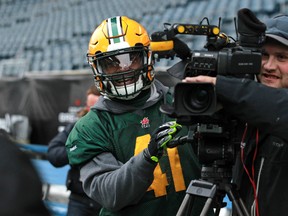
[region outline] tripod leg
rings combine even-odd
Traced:
[[[237,212],[239,216],[249,216],[249,213],[240,196],[236,191],[234,187],[233,189],[233,185],[232,188],[231,188],[228,190],[227,191],[228,196],[233,205],[234,208],[235,206],[236,212]]]
[[[191,211],[191,205],[189,205],[191,202],[190,198],[191,200],[192,198],[190,194],[186,194],[182,202],[181,206],[180,206],[176,215],[176,216],[180,216],[184,215],[184,213],[187,208],[188,207],[189,207],[189,211]]]
[[[213,200],[212,198],[207,198],[207,200],[204,206],[200,215],[201,216],[206,216],[207,215]]]
[[[197,197],[206,197],[207,199],[201,213],[201,216],[205,216],[208,212],[212,203],[212,202],[217,190],[216,185],[209,182],[196,180],[192,180],[194,181],[191,181],[186,191],[186,194],[178,211],[176,216],[182,216],[184,215],[184,211],[188,209],[189,216],[191,214],[192,210],[193,203],[195,199],[195,195]]]
[[[233,202],[232,200],[232,203],[236,210],[239,215],[240,216],[249,216],[249,213],[244,204],[242,200],[240,198],[238,201],[234,200]]]
[[[245,213],[246,216],[249,216],[249,214],[248,210],[247,210],[245,205],[242,199],[240,197],[239,200],[240,205]]]
[[[188,214],[186,215],[190,215],[192,208],[193,204],[189,203],[192,201],[189,199],[193,199],[193,202],[195,198],[193,198],[188,194],[186,194],[180,207],[179,208],[178,212],[177,212],[176,216],[183,216],[185,211],[188,207]],[[208,213],[213,200],[212,198],[208,198],[201,212],[200,216],[206,216]]]

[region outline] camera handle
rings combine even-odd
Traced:
[[[186,210],[186,215],[190,215],[193,207],[193,203],[196,197],[206,197],[207,199],[203,208],[201,212],[200,216],[205,216],[207,215],[215,197],[217,200],[218,192],[223,192],[227,193],[229,199],[232,203],[232,206],[235,207],[236,211],[239,216],[249,216],[248,210],[246,208],[234,184],[221,183],[217,185],[203,180],[192,180],[189,185],[186,191],[186,194],[180,207],[177,212],[176,216],[184,216]],[[217,203],[215,215],[219,215],[221,207],[225,206],[223,202],[223,197],[221,197],[221,203]]]

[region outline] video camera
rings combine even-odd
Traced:
[[[255,75],[259,73],[261,68],[261,47],[265,39],[265,35],[266,25],[260,22],[257,18],[249,9],[244,8],[238,11],[238,33],[236,28],[237,39],[239,34],[239,39],[235,40],[225,34],[220,32],[220,27],[213,25],[203,25],[201,20],[200,24],[174,24],[167,28],[161,32],[156,32],[151,35],[151,47],[153,55],[155,59],[180,57],[181,61],[172,66],[168,71],[170,75],[182,79],[188,76],[192,77],[200,75],[205,75],[214,77],[220,75],[254,79]],[[228,177],[228,182],[231,175],[231,168],[234,163],[236,149],[241,147],[236,135],[237,121],[226,114],[223,110],[221,104],[217,102],[215,87],[209,83],[184,83],[178,82],[174,89],[174,106],[165,104],[161,106],[161,112],[177,119],[178,123],[191,126],[196,125],[192,136],[191,129],[186,137],[181,137],[171,144],[171,147],[189,142],[198,144],[196,151],[198,155],[200,163],[205,165],[202,168],[202,176],[204,179],[215,178],[222,180],[224,176]],[[207,41],[205,46],[206,50],[202,51],[191,51],[187,44],[175,36],[179,34],[194,35],[203,35],[207,37]]]
[[[264,41],[266,26],[261,22],[257,18],[249,9],[244,8],[238,11],[238,31],[240,36],[238,40],[231,41],[231,38],[224,33],[221,33],[219,27],[214,25],[209,25],[197,24],[174,24],[162,31],[151,34],[151,49],[156,60],[163,58],[171,58],[178,57],[182,60],[167,70],[169,74],[180,79],[201,75],[205,75],[215,77],[217,74],[227,76],[254,78],[254,76],[260,72],[261,64],[261,47]],[[217,104],[214,88],[211,84],[196,84],[178,83],[175,87],[175,107],[163,106],[163,112],[178,119],[183,124],[190,124],[190,119],[195,121],[195,116],[209,116],[219,110],[219,104]],[[191,51],[187,44],[175,36],[179,34],[182,35],[203,35],[207,37],[207,44],[203,47],[207,50],[199,51],[197,50]]]

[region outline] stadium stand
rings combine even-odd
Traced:
[[[222,31],[227,34],[235,37],[235,30],[233,20],[237,12],[241,8],[246,7],[252,10],[259,18],[263,20],[270,16],[286,11],[287,0],[244,0],[240,1],[236,0],[220,0],[216,1],[212,0],[161,0],[157,1],[149,0],[124,0],[120,1],[116,0],[105,1],[97,0],[89,0],[85,1],[75,0],[56,1],[52,0],[0,0],[0,33],[1,37],[0,44],[0,73],[1,77],[22,77],[24,72],[25,74],[46,73],[54,73],[50,71],[79,70],[88,69],[85,55],[89,38],[96,25],[97,25],[105,18],[116,15],[126,15],[137,20],[145,26],[150,33],[157,31],[163,30],[163,23],[199,23],[204,16],[208,17],[211,24],[217,25],[220,16],[223,23],[221,27]],[[191,37],[185,37],[192,50],[203,49],[205,42],[205,37]],[[159,62],[159,66],[171,66],[175,61],[163,61]],[[15,64],[10,64],[12,60]]]

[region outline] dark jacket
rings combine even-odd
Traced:
[[[243,123],[247,123],[247,131],[245,136],[245,126],[241,130],[244,146],[242,154],[243,161],[255,184],[255,189],[257,190],[260,216],[282,215],[286,215],[288,210],[288,189],[287,185],[288,179],[288,114],[287,110],[288,104],[288,89],[275,89],[247,79],[230,79],[226,77],[218,76],[216,87],[217,98],[223,105],[225,112],[237,117]],[[237,159],[235,165],[233,179],[240,189],[240,196],[246,204],[249,213],[254,199],[253,188],[246,172],[244,171],[241,159],[241,149],[237,155]],[[252,169],[255,173],[253,178]],[[254,153],[256,157],[253,161]]]
[[[61,167],[66,165],[69,164],[68,158],[65,145],[67,138],[75,123],[70,123],[72,124],[67,125],[64,130],[59,133],[49,142],[48,149],[48,153],[47,155],[48,159],[53,166],[57,167]],[[71,191],[71,194],[75,194],[80,195],[84,197],[88,197],[84,192],[82,188],[82,184],[79,180],[80,172],[78,168],[79,167],[71,167],[71,168],[68,173],[67,178],[66,184],[68,189]]]
[[[22,151],[18,147],[12,138],[7,132],[0,128],[0,145],[1,149],[0,154],[0,170],[1,174],[0,183],[0,215],[11,216],[19,215],[24,216],[49,216],[51,215],[48,210],[45,206],[42,199],[42,184],[39,176],[32,164],[29,157]]]

